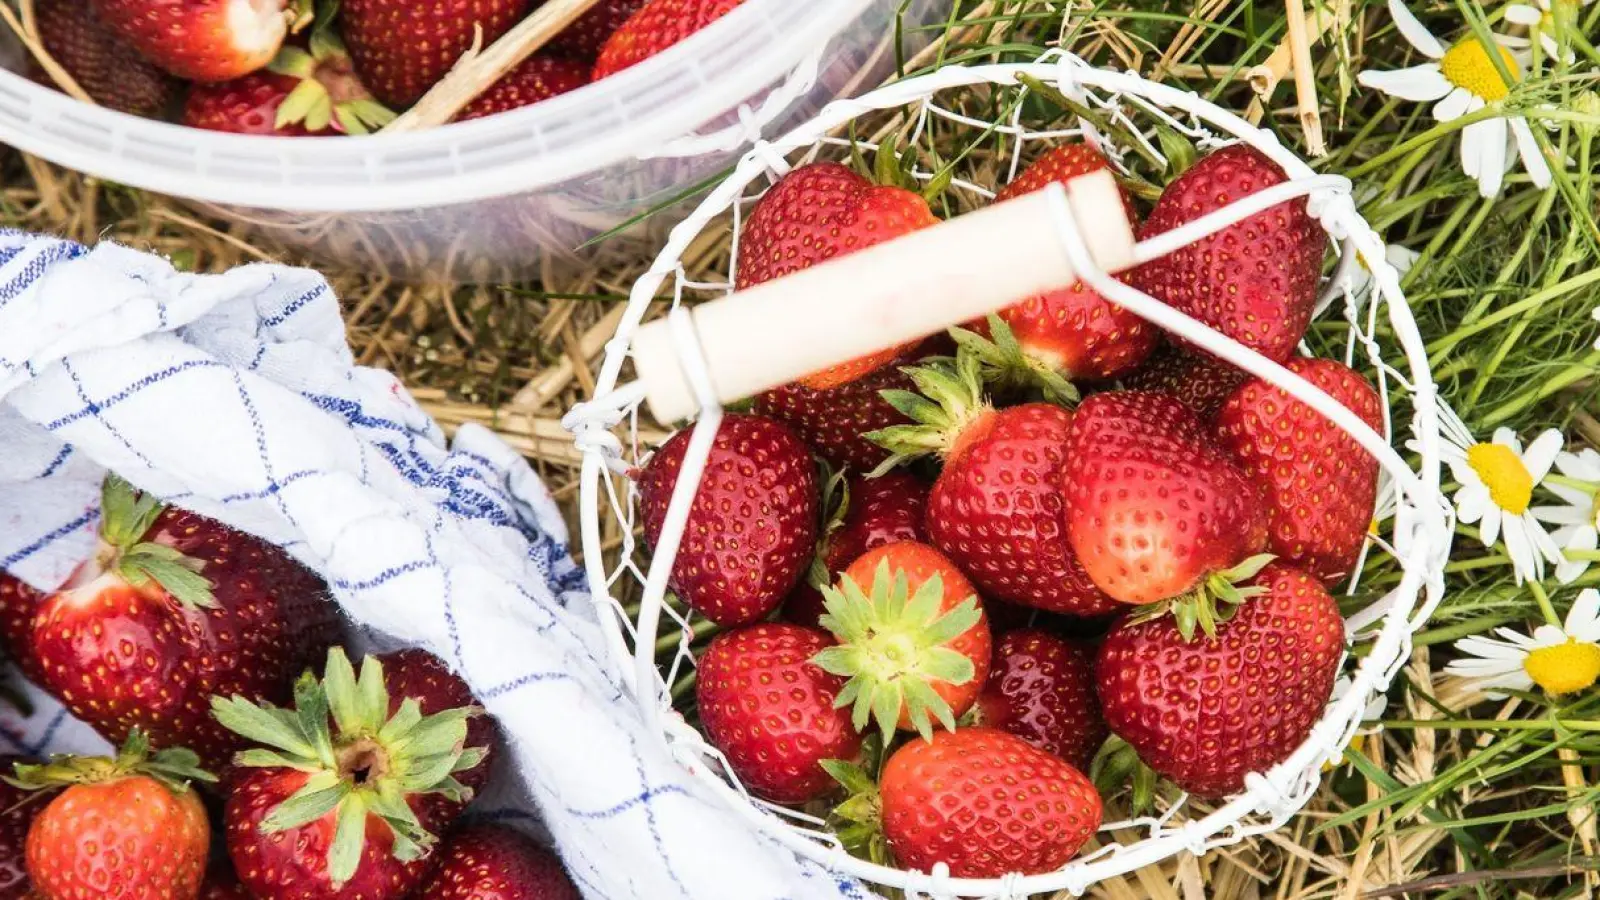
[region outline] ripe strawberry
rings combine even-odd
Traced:
[[[1366,538],[1376,503],[1379,465],[1353,438],[1281,389],[1254,378],[1229,397],[1214,423],[1218,441],[1233,454],[1247,475],[1266,489],[1269,549],[1280,561],[1304,568],[1330,584],[1348,575]],[[1382,433],[1382,411],[1379,396],[1362,376],[1337,361],[1295,357],[1286,365]]]
[[[481,765],[486,749],[468,746],[468,720],[481,711],[467,706],[425,716],[417,699],[405,699],[394,716],[382,662],[372,656],[364,659],[359,678],[341,649],[331,650],[322,681],[307,673],[295,684],[296,710],[290,711],[236,697],[215,699],[212,706],[219,722],[269,748],[241,752],[224,812],[228,850],[239,878],[258,900],[350,900],[408,895],[428,872],[435,830],[445,827],[472,793],[453,776]]]
[[[91,0],[91,5],[101,22],[148,61],[180,78],[200,82],[223,81],[244,76],[267,65],[280,50],[292,20],[303,19],[310,4],[303,0],[256,0]]]
[[[1274,563],[1261,571],[1252,584],[1262,592],[1241,602],[1228,620],[1215,624],[1215,636],[1186,640],[1175,618],[1165,615],[1142,621],[1124,620],[1107,637],[1096,660],[1096,684],[1108,723],[1153,770],[1200,797],[1219,797],[1242,789],[1246,773],[1260,772],[1288,757],[1313,728],[1330,696],[1343,648],[1344,624],[1335,601],[1311,573]]]
[[[546,45],[546,49],[552,52],[592,63],[598,56],[607,40],[644,5],[645,0],[601,0],[584,13]]]
[[[819,765],[823,760],[853,758],[860,750],[862,737],[851,724],[850,713],[836,703],[845,678],[826,673],[811,660],[835,641],[822,630],[786,623],[761,623],[718,635],[698,661],[698,708],[707,738],[724,754],[731,769],[750,792],[774,802],[799,805],[814,800],[833,788],[833,778]]]
[[[592,79],[597,81],[644,61],[691,36],[740,5],[744,0],[645,0],[642,6],[607,38],[599,52]]]
[[[1098,616],[1117,611],[1120,606],[1097,588],[1079,563],[1067,539],[1067,501],[1060,476],[1066,460],[1065,443],[1072,412],[1041,402],[996,411],[981,395],[978,357],[968,348],[961,349],[953,366],[939,363],[909,371],[923,396],[890,393],[888,399],[917,419],[916,425],[891,427],[872,436],[902,459],[931,451],[943,453],[945,464],[929,498],[926,526],[931,543],[953,559],[987,597],[1040,609],[1082,616]]]
[[[1129,282],[1154,297],[1278,361],[1287,360],[1306,331],[1315,302],[1326,237],[1319,224],[1307,214],[1305,199],[1293,200],[1258,213],[1217,233],[1136,268]],[[1286,180],[1281,168],[1248,144],[1235,144],[1209,153],[1169,184],[1139,232],[1141,240],[1156,236]]]
[[[996,644],[990,677],[977,703],[976,724],[1005,731],[1067,761],[1085,773],[1109,733],[1094,692],[1093,651],[1087,644],[1067,641],[1039,629],[1023,629],[1004,634]]]
[[[314,53],[295,47],[285,47],[268,68],[233,80],[193,86],[185,103],[182,123],[193,128],[247,134],[288,136],[366,134],[392,121],[396,114],[376,102],[354,73],[349,56],[329,32],[313,40]]]
[[[1247,380],[1249,374],[1222,360],[1165,344],[1155,351],[1144,367],[1124,378],[1122,384],[1129,389],[1143,391],[1158,391],[1171,395],[1204,419],[1212,419],[1229,395]]]
[[[848,469],[861,473],[869,472],[889,457],[887,451],[863,437],[866,433],[909,421],[881,397],[882,390],[908,389],[912,382],[892,363],[851,382],[830,389],[814,390],[796,382],[760,394],[755,401],[755,411],[785,423],[812,447],[820,458],[837,469]]]
[[[581,62],[557,56],[540,54],[529,57],[513,69],[464,108],[456,117],[456,121],[465,121],[488,116],[532,105],[574,90],[589,83],[588,67]]]
[[[426,716],[441,714],[453,709],[471,707],[477,704],[468,685],[441,660],[423,650],[407,649],[378,656],[390,700],[388,714],[392,716],[398,713],[405,700],[416,700],[421,713]],[[474,793],[481,791],[488,781],[492,756],[497,742],[493,720],[485,716],[474,716],[468,720],[466,746],[484,749],[482,764],[456,774],[457,780]]]
[[[379,101],[395,109],[412,105],[449,72],[464,52],[472,47],[480,28],[483,47],[493,43],[530,12],[534,0],[343,0],[338,22],[343,39],[348,46],[358,74]]]
[[[166,507],[112,475],[104,484],[100,548],[61,590],[39,604],[29,644],[42,672],[42,683],[78,717],[115,742],[126,738],[137,725],[159,746],[188,746],[209,766],[221,767],[242,741],[211,719],[208,703],[215,693],[270,699],[286,698],[293,676],[326,647],[336,628],[336,614],[322,581],[277,548],[192,513]]]
[[[904,188],[876,185],[843,165],[826,162],[799,167],[786,175],[754,206],[741,231],[737,287],[742,289],[794,273],[828,259],[880,243],[936,223],[938,219],[921,196]],[[855,359],[800,379],[803,386],[817,391],[840,387],[886,366],[920,344],[920,340]],[[640,16],[673,3],[657,0],[645,7]]]
[[[30,886],[25,867],[25,852],[27,836],[33,821],[44,805],[42,798],[30,796],[29,792],[0,780],[0,900],[23,900],[29,896]],[[0,772],[13,772],[15,765],[30,762],[21,756],[0,756]]]
[[[952,876],[966,878],[993,878],[1016,872],[1035,874],[1055,870],[1069,861],[1100,826],[1102,803],[1090,781],[1071,765],[1005,732],[985,727],[936,733],[931,741],[911,741],[892,755],[883,769],[880,788],[883,830],[898,861],[905,867],[929,872],[936,863],[945,862]]]
[[[777,607],[803,574],[816,542],[819,496],[816,468],[805,445],[783,425],[759,415],[724,415],[698,489],[673,569],[670,586],[685,603],[718,624],[729,627],[758,621]],[[666,441],[637,476],[645,535],[652,548],[657,544],[692,432],[687,428]]]
[[[216,780],[198,767],[198,759],[190,750],[166,749],[151,756],[146,736],[135,729],[115,758],[56,757],[46,764],[16,766],[16,783],[32,791],[65,788],[38,813],[27,835],[26,870],[36,893],[46,900],[117,896],[131,900],[165,900],[197,896],[209,853],[210,828],[202,803],[189,782]]]
[[[935,718],[945,729],[954,730],[955,720],[972,706],[988,675],[991,657],[991,636],[981,602],[971,584],[955,565],[931,546],[909,541],[883,545],[857,558],[840,577],[837,588],[824,589],[827,613],[820,622],[840,643],[817,652],[813,661],[826,672],[848,678],[835,703],[852,707],[851,722],[858,731],[866,729],[870,717],[876,720],[887,744],[895,728],[913,730],[930,739]]]
[[[178,86],[176,80],[146,61],[103,26],[90,8],[89,0],[51,0],[36,6],[36,24],[41,44],[96,103],[114,110],[144,117],[159,117],[176,97]],[[41,70],[40,82],[54,84]]]
[[[42,683],[42,672],[32,651],[32,635],[33,621],[39,606],[45,599],[45,595],[7,573],[0,571],[0,640],[3,644],[5,658],[15,662],[25,677],[36,683]]]
[[[519,832],[502,826],[485,825],[462,830],[450,837],[440,851],[438,868],[416,896],[416,900],[581,900],[581,895],[556,856]]]
[[[811,569],[784,604],[784,618],[800,624],[816,627],[825,611],[821,589],[836,581],[850,563],[869,550],[896,541],[924,541],[923,519],[928,493],[928,486],[907,472],[890,472],[876,478],[834,476],[824,488],[824,507],[828,516]],[[835,494],[839,495],[836,505],[830,498]]]
[[[1260,491],[1212,439],[1196,415],[1172,397],[1163,393],[1126,391],[1097,394],[1086,399],[1075,414],[1067,435],[1062,475],[1067,501],[1067,531],[1073,548],[1091,578],[1108,596],[1125,603],[1143,604],[1209,592],[1224,598],[1234,596],[1230,581],[1246,573],[1234,570],[1266,546],[1265,518]]]

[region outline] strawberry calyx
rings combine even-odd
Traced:
[[[468,719],[483,712],[478,707],[462,707],[424,716],[416,698],[405,698],[392,716],[381,662],[371,655],[363,660],[359,677],[342,649],[331,649],[322,680],[308,672],[295,683],[293,710],[252,702],[240,696],[212,698],[213,715],[224,727],[265,746],[246,750],[235,756],[235,766],[294,769],[310,775],[303,786],[269,813],[261,822],[262,831],[269,834],[292,830],[332,815],[336,825],[327,860],[329,878],[337,888],[352,879],[361,861],[369,816],[374,816],[391,830],[393,857],[405,863],[424,857],[438,840],[419,820],[408,799],[420,794],[440,794],[457,803],[469,800],[472,792],[453,776],[481,764],[487,749],[466,747]]]
[[[852,163],[857,173],[880,186],[897,188],[918,194],[930,204],[938,200],[953,182],[954,166],[942,166],[925,184],[914,174],[918,157],[914,152],[900,150],[896,135],[890,134],[879,143],[869,167],[859,143],[852,141]]]
[[[808,584],[820,592],[831,583],[832,574],[828,569],[826,561],[831,547],[832,536],[843,526],[850,504],[849,483],[843,471],[835,471],[825,462],[818,461],[822,487],[821,519],[815,551],[805,576]]]
[[[1197,630],[1209,638],[1215,637],[1217,626],[1229,620],[1240,604],[1249,599],[1267,592],[1265,587],[1241,584],[1253,578],[1276,558],[1271,554],[1259,554],[1247,558],[1231,568],[1211,573],[1190,591],[1178,596],[1139,607],[1130,617],[1132,623],[1148,622],[1170,614],[1181,637],[1186,641],[1194,641]]]
[[[102,487],[102,518],[100,528],[100,544],[91,563],[74,576],[73,587],[90,584],[106,572],[117,576],[136,589],[149,590],[153,587],[163,590],[184,606],[191,608],[214,608],[218,606],[211,581],[202,575],[204,562],[185,555],[168,544],[144,540],[167,507],[151,494],[139,492],[117,475],[107,475]]]
[[[957,728],[952,708],[932,687],[936,681],[962,686],[977,675],[972,659],[947,646],[975,625],[983,615],[975,594],[942,614],[943,582],[939,575],[930,576],[912,595],[905,570],[892,570],[886,558],[875,571],[869,596],[849,575],[840,579],[839,586],[823,588],[825,611],[818,624],[833,633],[840,643],[819,652],[812,661],[823,670],[848,679],[835,700],[835,708],[852,707],[852,725],[862,731],[875,719],[887,745],[897,727],[903,709],[914,729],[926,740],[931,740],[934,719],[949,731]]]
[[[147,735],[142,729],[133,728],[115,757],[94,757],[55,755],[46,763],[17,763],[13,775],[2,779],[8,784],[27,791],[45,791],[77,785],[102,784],[145,775],[179,795],[188,791],[192,782],[216,782],[216,777],[200,767],[199,756],[186,748],[168,748],[152,753]]]
[[[979,358],[984,382],[1003,390],[1038,389],[1047,402],[1063,406],[1074,406],[1081,398],[1080,392],[1051,362],[1031,353],[1018,342],[1011,327],[997,313],[987,316],[989,338],[965,328],[951,328],[950,333],[960,349],[968,351]]]
[[[1155,808],[1155,790],[1158,776],[1150,766],[1140,759],[1133,747],[1122,738],[1112,735],[1096,755],[1087,774],[1102,796],[1110,797],[1126,786],[1130,788],[1130,814],[1137,816],[1152,812]]]
[[[955,358],[934,358],[923,365],[902,369],[918,390],[887,390],[880,392],[883,399],[910,420],[912,424],[896,425],[868,433],[863,436],[892,454],[869,477],[878,476],[901,464],[929,455],[941,455],[947,463],[955,460],[980,437],[992,428],[996,410],[984,394],[981,357],[968,348],[960,348]]]
[[[294,46],[284,46],[267,68],[271,72],[293,78],[299,82],[278,106],[274,127],[280,130],[292,125],[300,125],[310,132],[329,130],[352,135],[366,135],[389,124],[396,118],[396,113],[376,101],[355,74],[352,61],[341,39],[331,26],[332,16],[319,15],[317,25],[309,41],[310,51]]]
[[[833,759],[820,761],[820,766],[844,788],[847,796],[831,810],[826,822],[849,854],[880,865],[893,866],[894,859],[882,826],[882,802],[877,780],[883,759],[885,746],[876,735],[868,735],[863,742],[860,761]]]

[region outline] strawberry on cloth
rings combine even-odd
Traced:
[[[485,429],[465,427],[450,442],[392,375],[353,363],[332,289],[314,272],[269,265],[247,266],[222,275],[180,274],[162,259],[105,242],[95,248],[8,230],[0,233],[0,528],[0,568],[41,592],[55,592],[95,548],[100,535],[102,483],[108,470],[167,506],[213,519],[282,549],[325,581],[349,626],[352,655],[414,647],[431,653],[465,682],[504,736],[488,786],[475,802],[475,814],[552,838],[563,865],[585,896],[611,900],[760,900],[865,897],[862,887],[803,861],[757,833],[686,773],[642,720],[610,655],[556,505],[527,463]],[[37,693],[34,718],[0,710],[0,753],[104,752],[104,744]]]

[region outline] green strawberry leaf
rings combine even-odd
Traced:
[[[368,810],[361,791],[348,795],[338,807],[334,839],[329,848],[327,862],[329,878],[335,889],[340,888],[354,876],[359,866],[364,848]]]
[[[114,473],[106,476],[102,486],[102,510],[101,537],[117,550],[125,550],[139,544],[165,509],[164,505],[152,495],[139,492],[129,483]]]
[[[123,552],[117,564],[117,573],[133,587],[143,587],[154,581],[171,596],[188,608],[214,609],[219,607],[213,593],[214,584],[199,573],[204,564],[182,554],[174,548],[161,544],[147,542],[137,544]]]
[[[239,696],[228,698],[213,696],[211,701],[213,717],[226,728],[254,742],[277,748],[298,759],[314,761],[320,759],[316,749],[303,736],[296,713],[265,704],[258,705]]]
[[[260,823],[260,829],[267,834],[276,833],[299,827],[321,819],[335,810],[352,791],[351,783],[332,772],[322,771],[312,776],[303,787],[272,810]]]

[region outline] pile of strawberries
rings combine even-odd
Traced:
[[[950,335],[849,362],[755,398],[752,410],[723,417],[670,576],[676,598],[723,629],[699,656],[695,702],[685,709],[752,795],[826,817],[849,850],[877,862],[971,878],[1052,871],[1089,843],[1102,820],[1102,791],[1155,774],[1196,797],[1224,797],[1293,752],[1323,714],[1345,648],[1344,621],[1328,587],[1350,575],[1372,524],[1379,464],[1349,436],[1285,392],[1159,330],[1080,284],[1040,295]],[[1333,360],[1295,356],[1315,307],[1328,238],[1300,200],[1280,204],[1124,275],[1124,281],[1288,367],[1379,428],[1380,397],[1360,374]],[[742,232],[738,286],[747,287],[937,222],[925,196],[826,161],[793,169],[754,205]],[[1148,239],[1285,180],[1283,170],[1252,148],[1232,144],[1167,176],[1137,232]],[[636,474],[645,537],[657,543],[688,444],[687,430],[668,439]],[[1108,166],[1087,144],[1055,146],[999,194],[1000,201]]]
[[[79,900],[116,896],[134,900],[577,900],[579,894],[555,856],[515,830],[462,821],[468,800],[486,785],[497,735],[465,684],[439,660],[417,649],[366,657],[356,669],[338,643],[339,619],[323,582],[280,550],[206,518],[160,503],[113,476],[105,483],[99,546],[62,589],[48,596],[0,574],[0,629],[10,657],[28,677],[121,749],[114,758],[5,759],[0,790],[0,900]],[[305,667],[322,664],[322,678]]]
[[[238,133],[288,136],[365,134],[384,126],[441,80],[477,40],[489,45],[540,6],[541,0],[83,0],[49,0],[36,5],[40,45],[96,103],[118,111],[151,118],[174,118],[191,127]],[[478,118],[537,103],[617,73],[676,44],[738,6],[743,0],[600,0],[547,45],[486,90],[458,114],[457,121]],[[35,79],[53,85],[54,79],[41,66]]]

